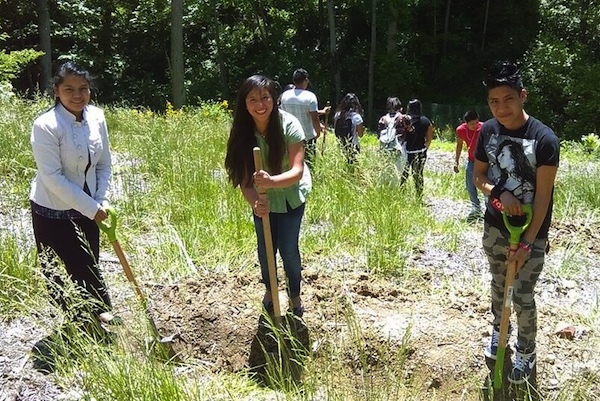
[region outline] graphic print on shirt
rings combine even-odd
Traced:
[[[491,156],[490,161],[490,167],[488,171],[489,178],[497,185],[501,185],[508,190],[518,199],[525,204],[531,204],[533,201],[535,188],[536,170],[535,140],[510,137],[501,135],[493,135],[490,140],[487,146],[487,153]]]

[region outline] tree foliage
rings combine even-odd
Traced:
[[[537,116],[554,128],[563,138],[578,139],[590,133],[600,132],[600,90],[597,84],[600,78],[600,8],[597,0],[543,0],[540,9],[542,26],[538,37],[524,56],[524,63],[527,67],[526,74],[530,93],[529,108],[535,110]]]
[[[597,89],[600,46],[598,0],[508,0],[500,1],[462,0],[313,0],[302,2],[286,0],[183,0],[185,103],[192,105],[208,100],[233,100],[239,84],[250,74],[261,73],[279,80],[282,85],[290,82],[293,70],[301,66],[309,71],[313,90],[322,103],[329,100],[334,104],[346,92],[355,92],[363,103],[368,102],[369,84],[373,92],[373,104],[363,104],[376,114],[383,112],[386,98],[391,95],[399,96],[404,103],[416,96],[426,104],[446,104],[459,111],[445,121],[441,116],[433,116],[437,124],[455,123],[467,107],[476,107],[485,114],[485,93],[481,83],[486,67],[495,59],[513,59],[521,62],[530,94],[527,110],[552,126],[562,135],[572,137],[598,131],[600,123],[597,111],[600,98]],[[170,37],[171,33],[171,2],[167,0],[48,0],[52,37],[52,60],[54,65],[65,59],[72,59],[89,68],[97,76],[100,92],[96,94],[102,103],[116,102],[162,110],[172,101]],[[7,52],[39,48],[35,2],[15,0],[0,3],[0,32],[11,32],[5,43]],[[24,94],[40,87],[40,66],[29,65],[12,83]],[[371,28],[374,4],[376,8],[375,31],[376,43],[372,79],[367,73],[372,50]],[[328,4],[333,5],[335,47],[331,53]]]

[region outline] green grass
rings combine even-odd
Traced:
[[[115,163],[114,182],[118,190],[112,202],[119,214],[118,235],[134,266],[144,266],[138,274],[146,281],[168,282],[195,275],[195,270],[245,270],[256,263],[254,234],[250,211],[239,190],[234,190],[226,180],[223,163],[231,115],[221,104],[208,103],[199,108],[159,115],[148,111],[109,107],[105,108]],[[64,362],[57,377],[68,385],[75,384],[86,391],[86,399],[184,400],[298,399],[357,400],[420,399],[418,379],[403,379],[407,353],[410,348],[410,331],[400,345],[375,341],[373,333],[361,328],[349,300],[341,300],[338,306],[349,330],[346,336],[325,339],[320,357],[308,358],[303,390],[274,391],[260,387],[246,375],[212,374],[193,364],[174,366],[161,363],[142,351],[144,339],[127,334],[140,347],[134,353],[116,346],[99,346],[85,338],[78,339],[83,353],[74,359],[80,362]],[[351,259],[351,265],[404,284],[419,279],[406,266],[407,258],[420,251],[431,237],[437,249],[452,253],[458,251],[468,225],[456,219],[439,220],[416,200],[412,181],[400,189],[387,171],[394,170],[378,151],[377,139],[372,135],[364,135],[358,169],[350,172],[332,134],[328,135],[325,151],[312,170],[313,185],[301,231],[301,247],[304,258],[318,269],[320,260]],[[28,207],[27,193],[35,170],[29,143],[30,121],[51,104],[42,98],[35,102],[17,101],[0,105],[0,173],[3,213],[17,216]],[[0,230],[0,315],[9,318],[28,315],[47,301],[33,246],[24,239],[25,233]],[[559,221],[579,220],[598,223],[600,176],[597,169],[597,155],[566,144],[555,193],[555,218]],[[427,173],[425,195],[452,201],[465,200],[464,175],[436,169]],[[561,262],[554,274],[569,278],[577,273],[579,242],[566,243]],[[598,377],[579,377],[561,392],[560,400],[586,400],[585,394]],[[432,149],[453,153],[452,131],[437,134]],[[130,330],[144,334],[143,318]],[[598,307],[588,320],[598,324]],[[103,249],[111,248],[103,237]],[[379,363],[367,360],[375,354]],[[480,281],[473,280],[479,292]]]

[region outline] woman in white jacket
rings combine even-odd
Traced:
[[[35,119],[31,135],[31,144],[38,171],[32,183],[30,195],[33,227],[38,253],[42,269],[48,280],[50,294],[72,319],[88,321],[90,311],[93,318],[106,323],[112,320],[110,299],[98,267],[99,249],[99,230],[96,223],[107,218],[108,192],[111,175],[111,159],[106,122],[102,110],[89,104],[91,94],[92,80],[89,73],[70,61],[60,66],[53,82],[56,103],[52,108]],[[63,263],[68,276],[77,286],[90,307],[76,306],[67,301],[63,288],[64,284],[56,270],[60,259]]]

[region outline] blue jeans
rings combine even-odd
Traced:
[[[271,234],[273,245],[273,249],[275,254],[279,251],[288,282],[288,291],[291,298],[300,296],[300,284],[302,279],[301,270],[302,269],[298,241],[299,243],[299,231],[305,208],[305,204],[302,205],[293,210],[288,204],[286,213],[270,213]],[[257,246],[259,262],[261,267],[262,281],[266,286],[267,290],[270,290],[270,285],[266,249],[262,219],[254,215],[254,222],[257,239]]]
[[[471,212],[475,211],[479,212],[481,209],[480,201],[478,197],[478,193],[473,178],[474,162],[468,160],[466,167],[466,188],[469,195],[470,200],[471,204]]]

